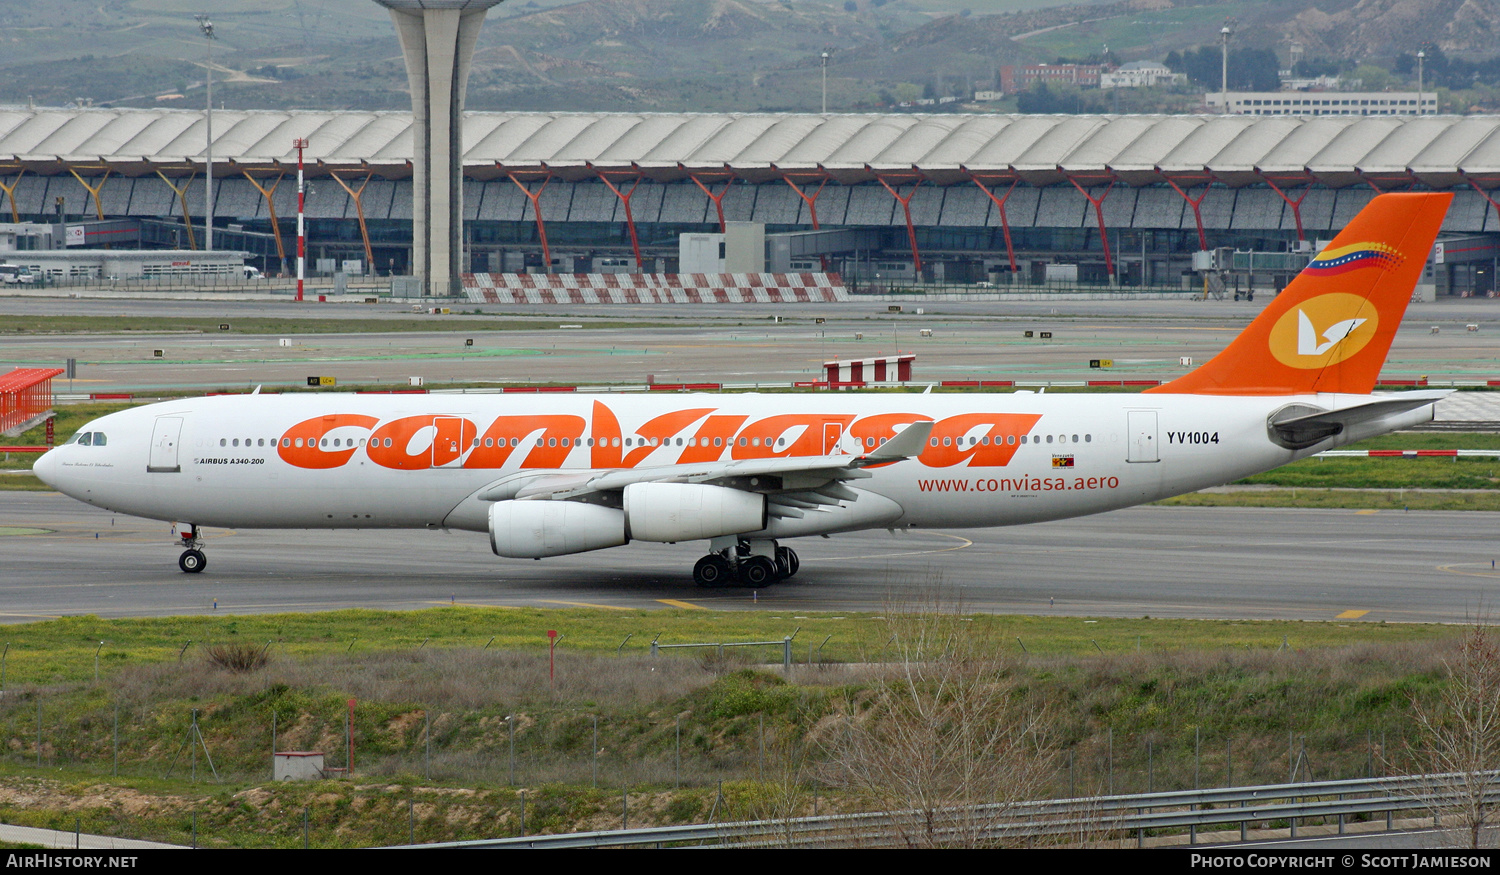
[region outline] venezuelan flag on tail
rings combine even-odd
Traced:
[[[1450,203],[1452,194],[1393,193],[1376,196],[1224,351],[1199,368],[1178,379],[1147,391],[1157,393],[1223,395],[1269,395],[1327,393],[1370,394]]]

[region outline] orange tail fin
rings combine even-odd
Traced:
[[[1225,350],[1198,369],[1149,392],[1216,395],[1274,395],[1324,392],[1370,394],[1452,198],[1450,193],[1398,193],[1377,195]]]

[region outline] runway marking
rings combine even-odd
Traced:
[[[1479,563],[1456,563],[1437,567],[1437,570],[1458,575],[1500,579],[1500,570],[1493,566],[1486,568]],[[1478,571],[1459,570],[1467,566],[1471,566],[1483,569]]]
[[[1356,515],[1370,515],[1379,513],[1379,510],[1373,509],[1368,509],[1364,510],[1360,510],[1356,511]]]
[[[0,526],[0,536],[27,536],[43,534],[52,534],[53,530],[41,528],[10,526]]]
[[[631,611],[636,609],[628,607],[582,602],[555,600],[539,600],[543,603],[557,604],[564,605],[622,611]]]
[[[13,613],[7,612],[5,613],[0,613],[0,617],[34,619],[61,619],[61,615],[38,614],[20,613]]]
[[[673,599],[657,599],[656,601],[670,606],[682,608],[702,610],[709,610],[708,608],[684,601]]]
[[[453,601],[445,602],[438,600],[430,603],[436,606],[468,607],[473,608],[492,608],[513,609],[517,607],[513,605],[499,605],[482,603],[460,602]]]
[[[1335,619],[1359,619],[1370,612],[1367,610],[1362,610],[1350,609],[1336,615]]]
[[[964,549],[973,545],[973,541],[953,534],[918,530],[912,530],[916,533],[938,537],[948,538],[963,542],[955,546],[937,549],[875,554],[862,554],[858,557],[821,557],[802,560],[804,562],[833,561],[845,561],[851,558],[860,558],[871,559],[944,553]]]

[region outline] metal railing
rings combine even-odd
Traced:
[[[936,845],[963,839],[981,842],[1022,842],[1045,838],[1076,837],[1080,840],[1134,834],[1141,845],[1147,832],[1185,831],[1191,844],[1200,828],[1238,825],[1242,842],[1253,823],[1284,823],[1292,836],[1297,836],[1299,821],[1335,819],[1341,835],[1350,817],[1385,815],[1387,831],[1392,829],[1397,812],[1439,812],[1473,800],[1469,788],[1481,781],[1484,805],[1500,804],[1500,772],[1471,775],[1459,773],[1271,785],[957,807],[932,811],[915,810],[601,831],[418,845],[423,848],[595,848],[645,845],[908,846],[914,833]]]

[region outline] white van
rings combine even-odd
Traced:
[[[6,264],[0,264],[0,282],[7,284],[33,284],[35,279],[29,267]]]

